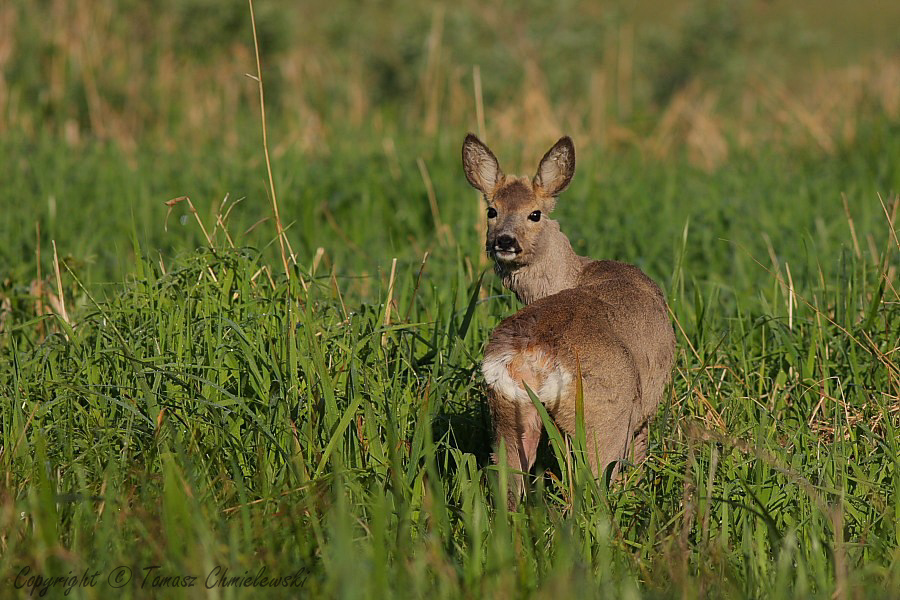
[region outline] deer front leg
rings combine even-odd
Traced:
[[[524,474],[529,472],[535,461],[537,449],[542,432],[542,424],[537,410],[533,405],[505,397],[495,390],[488,390],[494,430],[494,451],[492,458],[495,465],[499,460],[499,449],[501,441],[505,444],[507,463],[509,468],[508,503],[509,509],[514,511],[525,489]]]

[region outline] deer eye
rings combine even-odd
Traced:
[[[537,210],[529,214],[528,219],[534,222],[536,222],[540,221],[541,217],[541,211]]]
[[[492,219],[497,217],[497,211],[493,207],[489,207],[487,210],[487,215],[488,219]]]

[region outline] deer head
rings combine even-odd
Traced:
[[[482,193],[487,204],[488,225],[485,249],[501,270],[514,270],[545,259],[547,251],[553,245],[548,243],[555,235],[561,235],[557,224],[546,217],[555,207],[557,197],[570,184],[575,168],[575,152],[572,140],[567,136],[562,138],[544,155],[533,178],[504,175],[493,152],[473,134],[469,134],[464,141],[462,152],[464,170],[469,183]]]

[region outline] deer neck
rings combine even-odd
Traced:
[[[558,222],[548,219],[546,230],[540,239],[530,262],[524,265],[505,265],[497,262],[494,267],[505,287],[513,291],[521,302],[527,304],[575,286],[581,273],[586,260],[575,253],[567,237],[560,230]]]

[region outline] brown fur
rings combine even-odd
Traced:
[[[543,216],[554,208],[557,195],[567,187],[574,173],[575,159],[573,142],[564,137],[543,157],[534,180],[503,175],[492,152],[471,133],[463,145],[463,161],[469,182],[483,192],[488,205],[497,214],[488,220],[487,249],[504,284],[527,306],[501,323],[494,331],[485,352],[484,369],[497,444],[505,443],[509,467],[526,473],[533,465],[542,427],[536,408],[522,395],[523,383],[536,393],[557,425],[569,435],[575,432],[575,375],[580,367],[589,458],[596,473],[601,474],[608,465],[626,457],[642,460],[646,453],[648,424],[660,403],[673,366],[675,340],[663,295],[658,286],[636,267],[613,261],[596,261],[576,255],[556,222]],[[524,488],[523,476],[515,473],[510,491],[510,507],[514,507]],[[543,212],[537,223],[528,217],[536,210]],[[515,252],[505,251],[515,239]]]

